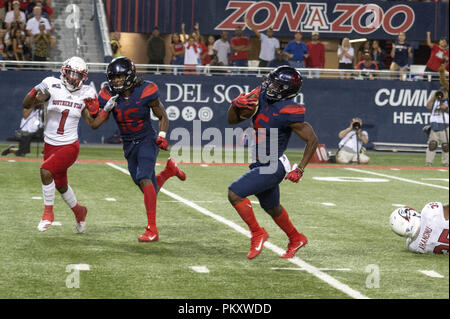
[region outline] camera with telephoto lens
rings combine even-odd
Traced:
[[[444,93],[441,91],[437,91],[435,94],[435,99],[438,100],[443,100],[444,96]]]
[[[354,130],[358,130],[362,127],[361,126],[360,122],[353,122],[352,125],[352,129]]]

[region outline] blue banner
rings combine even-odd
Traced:
[[[310,123],[316,132],[320,143],[326,144],[328,148],[337,148],[339,131],[347,127],[353,117],[360,117],[363,121],[363,128],[368,131],[370,142],[414,143],[426,144],[427,137],[422,131],[422,127],[429,123],[430,111],[425,108],[428,99],[439,87],[439,83],[423,81],[348,80],[334,79],[305,79],[301,93],[295,100],[306,107],[306,121]],[[166,109],[170,122],[169,133],[176,128],[184,128],[192,134],[195,127],[203,132],[209,128],[218,128],[224,137],[225,128],[234,127],[227,124],[227,111],[232,99],[242,92],[248,92],[261,83],[262,78],[254,76],[159,75],[158,75],[144,75],[145,79],[153,81],[159,86],[162,101]],[[2,115],[0,119],[0,140],[5,140],[14,134],[14,130],[19,128],[22,110],[22,102],[28,91],[48,75],[60,76],[56,73],[37,71],[2,71],[0,75],[0,93],[3,98],[1,103]],[[97,130],[93,130],[81,119],[81,134],[80,139],[82,143],[100,143],[117,132],[117,126],[112,118]],[[106,79],[103,73],[90,73],[88,84],[94,86],[98,92],[102,84]],[[292,136],[289,147],[303,147],[304,143],[297,136]],[[250,124],[248,119],[239,126],[246,129]],[[206,136],[202,142],[203,146],[211,141]],[[178,142],[176,138],[168,142],[172,144]],[[157,128],[156,120],[153,127]]]
[[[426,41],[426,32],[430,30],[433,42],[443,37],[448,38],[449,30],[449,2],[417,2],[395,1],[345,1],[335,0],[308,2],[288,0],[289,1],[209,0],[150,0],[104,0],[111,31],[127,32],[150,33],[154,26],[158,26],[162,33],[180,32],[182,23],[186,23],[186,33],[193,31],[194,23],[199,22],[201,34],[218,35],[223,30],[233,31],[238,26],[244,27],[244,34],[249,36],[254,34],[244,23],[245,16],[262,32],[272,26],[276,36],[291,37],[294,31],[300,30],[307,33],[319,31],[323,37],[340,38],[346,37],[357,38],[363,37],[383,40],[394,39],[401,32],[406,32],[409,41]]]

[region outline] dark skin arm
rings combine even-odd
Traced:
[[[92,129],[96,129],[98,128],[105,122],[109,119],[109,116],[110,112],[109,112],[107,117],[104,118],[100,116],[98,116],[94,118],[90,113],[87,107],[85,107],[82,112],[82,116],[83,118],[86,122]]]
[[[444,213],[444,217],[447,221],[449,218],[449,204],[445,204],[443,207]]]
[[[166,132],[168,131],[169,123],[168,117],[164,107],[158,98],[152,102],[150,106],[155,116],[158,118],[159,122],[159,131],[162,132]]]
[[[240,119],[239,115],[238,114],[238,108],[231,104],[228,110],[228,123],[231,124],[237,124],[243,121],[243,119]]]
[[[306,142],[306,144],[301,162],[298,164],[298,168],[304,169],[309,162],[313,156],[316,150],[318,143],[318,139],[313,129],[309,123],[305,122],[296,122],[289,125],[289,126],[300,138]]]
[[[46,101],[50,98],[50,94],[47,90],[45,93],[41,93],[39,90],[35,97],[31,97],[27,94],[24,99],[23,101],[23,105],[24,109],[29,109],[34,107],[38,104],[40,104]]]

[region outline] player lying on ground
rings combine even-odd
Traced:
[[[47,77],[27,94],[23,102],[23,106],[26,110],[44,102],[44,161],[40,169],[44,202],[44,211],[38,227],[38,231],[46,231],[51,225],[54,219],[53,208],[56,188],[64,200],[74,213],[76,221],[76,231],[82,234],[85,230],[85,222],[87,211],[86,207],[78,204],[75,195],[68,182],[67,175],[67,170],[76,160],[79,152],[78,129],[79,120],[82,115],[90,125],[96,125],[100,119],[95,119],[91,116],[98,113],[98,102],[95,91],[92,87],[82,84],[88,79],[88,69],[84,60],[78,57],[71,57],[62,64],[60,79],[53,77]]]
[[[139,242],[148,242],[157,241],[159,237],[156,225],[156,205],[157,193],[168,178],[175,176],[184,181],[186,177],[185,173],[179,168],[173,159],[169,158],[164,170],[157,175],[155,173],[155,165],[159,149],[168,150],[168,143],[165,139],[169,124],[168,118],[164,108],[159,99],[159,91],[156,84],[137,77],[134,63],[126,57],[120,57],[113,60],[107,67],[107,77],[109,85],[101,90],[99,96],[100,106],[104,108],[99,113],[100,125],[108,119],[111,111],[120,130],[124,153],[128,163],[128,169],[133,180],[143,193],[148,222],[145,233],[138,237]],[[157,135],[151,124],[150,108],[159,120],[159,134]]]
[[[251,246],[247,258],[252,259],[259,255],[265,242],[269,236],[265,229],[260,227],[256,219],[248,196],[255,195],[259,200],[261,206],[273,219],[278,226],[285,232],[289,239],[288,248],[281,258],[292,258],[299,249],[308,243],[306,236],[298,232],[291,222],[287,212],[280,204],[280,196],[279,185],[285,178],[297,184],[304,173],[305,168],[315,152],[318,142],[316,135],[312,127],[304,120],[305,108],[291,100],[299,93],[302,83],[302,75],[293,68],[288,66],[281,66],[271,72],[266,80],[258,87],[248,94],[242,94],[233,101],[228,110],[228,120],[229,124],[235,124],[251,116],[256,140],[252,142],[252,152],[253,156],[249,171],[243,175],[229,186],[228,198],[230,202],[249,227],[251,234]],[[287,147],[292,131],[307,143],[299,166],[291,170],[289,159],[283,154]],[[261,157],[268,157],[274,152],[275,156],[270,161],[263,161]],[[273,172],[265,172],[273,161],[275,168]],[[275,153],[274,147],[278,148]]]
[[[413,252],[420,253],[448,254],[449,248],[449,204],[444,205],[439,202],[430,202],[419,212],[407,206],[396,209],[390,216],[390,227],[396,234],[407,238],[406,243],[408,249]]]

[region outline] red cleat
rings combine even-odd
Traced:
[[[290,239],[287,250],[286,251],[282,256],[281,254],[281,258],[292,258],[301,247],[305,246],[308,242],[307,237],[300,233],[296,238]]]
[[[159,238],[158,232],[156,228],[155,229],[156,231],[151,230],[150,227],[151,226],[146,226],[146,231],[142,235],[138,237],[138,241],[141,242],[153,242],[158,240]]]
[[[252,234],[251,242],[251,246],[249,252],[247,256],[250,260],[256,257],[261,253],[264,242],[268,239],[269,236],[267,232],[263,227],[259,231]]]
[[[184,181],[186,179],[186,175],[184,171],[180,168],[179,168],[177,163],[171,158],[169,158],[166,164],[166,168],[167,168],[172,172],[174,176],[177,176],[180,180]]]

